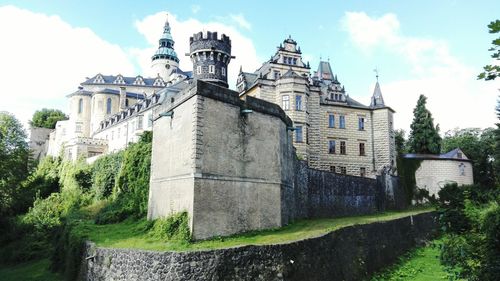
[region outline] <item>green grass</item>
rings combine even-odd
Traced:
[[[461,279],[450,278],[454,275],[451,275],[446,271],[444,266],[440,264],[440,245],[443,243],[439,240],[435,240],[427,246],[415,249],[409,253],[401,257],[398,262],[372,277],[371,281],[425,281],[448,280],[463,280]]]
[[[209,240],[192,242],[180,241],[164,241],[150,237],[147,233],[147,229],[150,223],[144,220],[137,221],[129,220],[117,224],[101,225],[94,224],[91,220],[84,221],[73,230],[83,234],[90,240],[102,247],[121,248],[132,248],[163,251],[187,251],[225,248],[246,245],[260,245],[285,243],[298,240],[320,236],[340,228],[357,224],[365,224],[374,222],[385,221],[425,212],[431,211],[433,209],[427,208],[397,212],[388,212],[371,215],[350,217],[346,217],[325,219],[301,220],[284,227],[277,229],[262,231],[256,231],[223,238],[217,238]]]
[[[41,259],[43,260],[38,260],[15,265],[0,265],[0,280],[9,281],[53,281],[62,280],[62,277],[58,273],[53,273],[48,270],[50,262],[48,259]]]

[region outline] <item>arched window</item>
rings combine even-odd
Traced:
[[[108,98],[107,101],[107,107],[106,112],[107,114],[111,114],[112,103],[111,98]]]
[[[83,100],[84,99],[80,98],[78,104],[78,113],[82,113],[83,109]]]

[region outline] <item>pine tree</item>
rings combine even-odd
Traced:
[[[426,106],[426,102],[427,98],[423,95],[420,95],[417,105],[414,110],[414,118],[412,123],[410,127],[411,131],[409,139],[409,145],[410,151],[414,153],[435,154],[439,154],[441,149],[441,138],[439,134],[439,124],[434,128],[433,119],[431,113],[427,110]]]

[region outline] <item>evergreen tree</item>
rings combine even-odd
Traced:
[[[434,127],[432,115],[426,108],[426,101],[427,99],[424,95],[420,95],[417,105],[414,110],[414,118],[410,127],[411,129],[409,140],[409,150],[414,153],[435,154],[439,154],[441,150],[441,138],[439,134],[439,125]]]

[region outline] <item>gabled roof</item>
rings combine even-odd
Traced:
[[[292,70],[291,66],[288,71],[280,77],[283,78],[301,78],[305,79],[303,78],[305,77],[301,76]]]
[[[457,161],[472,162],[461,150],[460,148],[456,148],[446,153],[440,154],[407,154],[403,155],[404,158],[409,159],[433,160],[452,160]]]
[[[115,75],[104,75],[98,74],[94,76],[81,83],[83,85],[89,85],[100,84],[98,85],[107,84],[111,84],[115,85],[115,83],[114,83],[119,75],[113,76]],[[134,86],[158,87],[164,87],[162,86],[158,86],[154,85],[155,80],[159,78],[143,78],[144,84],[145,85],[140,85],[134,84],[134,81],[136,81],[137,77],[128,77],[122,76],[124,83],[123,85]]]

